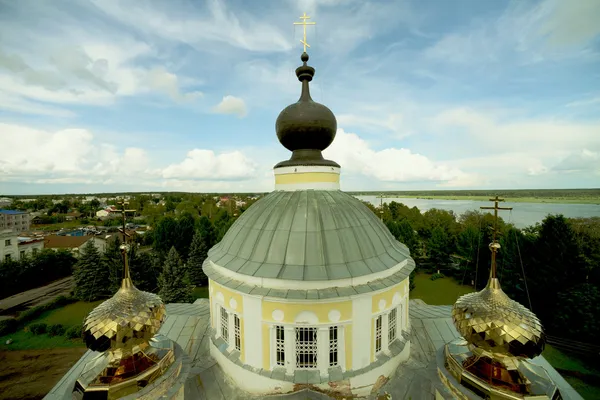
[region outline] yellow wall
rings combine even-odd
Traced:
[[[346,364],[346,370],[351,370],[352,368],[352,339],[353,341],[352,332],[352,324],[348,324],[344,326],[345,331],[344,332],[345,347],[344,352],[345,350]]]
[[[263,352],[263,369],[267,370],[271,370],[270,359],[270,325],[263,323],[262,326],[262,330]]]
[[[213,297],[216,297],[217,293],[220,292],[224,295],[224,304],[227,309],[231,309],[229,303],[232,298],[236,301],[237,305],[236,310],[231,310],[238,314],[240,321],[240,361],[245,362],[244,349],[245,344],[244,341],[244,331],[243,298],[241,294],[224,287],[209,279],[209,297],[211,309],[211,314],[212,326],[214,329],[217,316],[213,316],[213,306],[214,302]],[[211,294],[210,290],[211,286],[213,290]]]
[[[307,172],[305,173],[293,173],[287,174],[275,175],[275,183],[278,184],[304,183],[315,182],[339,182],[340,178],[340,173],[316,172]]]
[[[351,299],[346,301],[323,303],[287,303],[268,301],[263,301],[262,312],[263,321],[279,322],[273,319],[272,314],[274,310],[279,310],[283,311],[284,315],[283,323],[294,323],[297,315],[304,311],[313,312],[317,317],[320,323],[330,323],[328,315],[330,311],[334,309],[339,311],[341,315],[340,321],[350,320],[352,317],[352,303]]]
[[[405,288],[408,284],[408,277],[405,280],[398,284],[383,292],[377,294],[372,297],[372,312],[376,313],[380,312],[379,307],[379,303],[382,298],[386,301],[385,311],[391,307],[394,294],[397,292],[399,292],[401,296]]]

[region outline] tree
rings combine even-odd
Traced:
[[[414,257],[417,252],[419,246],[419,242],[418,237],[410,223],[406,219],[399,221],[390,221],[386,222],[386,226],[387,226],[391,234],[399,241],[404,244],[408,247],[411,254]]]
[[[574,340],[583,342],[594,343],[600,335],[600,290],[595,285],[584,283],[561,292],[558,296],[557,306],[553,313],[552,327],[563,335]]]
[[[137,251],[137,246],[132,246],[129,255],[130,276],[136,287],[141,290],[156,293],[158,290],[158,277],[161,272],[161,265],[158,257],[154,257],[148,253],[141,253]]]
[[[188,278],[184,267],[175,247],[172,247],[164,263],[162,272],[158,278],[159,294],[164,303],[183,302],[193,302],[192,288],[189,284]]]
[[[156,227],[154,231],[154,248],[157,252],[165,254],[168,252],[171,247],[175,246],[179,235],[177,231],[178,226],[177,222],[173,217],[167,216],[160,220]]]
[[[95,198],[91,200],[90,205],[93,211],[97,211],[100,205],[100,201],[97,199]]]
[[[428,241],[428,256],[431,261],[438,265],[443,266],[447,265],[450,260],[450,255],[452,252],[452,240],[446,231],[441,226],[436,226],[431,232],[431,236]]]
[[[101,255],[91,239],[80,251],[79,258],[75,266],[74,274],[75,288],[74,293],[77,298],[84,301],[92,301],[97,300],[107,295],[107,288],[106,283],[108,280],[108,270],[102,260]]]
[[[190,283],[196,286],[206,285],[209,280],[202,270],[202,266],[207,256],[208,251],[210,247],[207,240],[207,237],[202,235],[202,233],[199,229],[194,236],[191,245],[188,260],[186,264],[188,273],[189,275]]]
[[[174,244],[179,254],[184,261],[187,260],[190,247],[195,231],[195,226],[196,222],[192,214],[186,212],[181,215],[178,219],[177,224],[177,239]]]
[[[110,293],[114,293],[120,288],[123,274],[123,262],[121,250],[120,248],[121,242],[118,236],[115,236],[113,240],[108,241],[107,246],[102,257],[102,261],[105,265],[108,272],[108,290]]]

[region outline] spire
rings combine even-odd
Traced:
[[[498,211],[501,210],[512,210],[512,207],[498,207],[499,202],[505,201],[497,196],[494,198],[488,200],[494,202],[494,207],[488,207],[482,206],[481,209],[487,209],[494,210],[494,219],[493,234],[492,243],[490,243],[489,247],[492,253],[491,260],[490,284],[497,286],[499,286],[498,282],[494,281],[497,279],[497,275],[496,256],[497,252],[500,248],[500,244],[496,241],[497,233]]]
[[[126,223],[126,212],[135,212],[135,210],[126,210],[125,206],[129,204],[125,199],[121,200],[116,203],[120,206],[122,215],[122,224],[123,242],[120,247],[123,259],[123,265],[124,269],[123,272],[123,276],[122,287],[130,287],[134,285],[131,280],[129,267],[128,262],[128,253],[131,247],[127,244]]]
[[[294,25],[302,25],[304,30],[303,39],[299,41],[304,45],[304,51],[301,56],[302,65],[296,69],[296,75],[302,86],[301,95],[298,101],[285,108],[279,115],[276,122],[276,130],[278,138],[282,145],[292,152],[292,157],[288,160],[278,163],[275,168],[295,166],[315,166],[340,167],[336,162],[324,159],[321,152],[327,148],[334,140],[337,128],[337,121],[330,109],[323,105],[313,101],[310,95],[309,83],[314,77],[315,69],[307,64],[309,57],[305,50],[311,46],[307,43],[306,34],[306,26],[317,24],[314,22],[307,22],[308,17],[305,13],[301,18],[303,22],[295,22]]]

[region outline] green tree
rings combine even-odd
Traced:
[[[207,256],[209,247],[206,236],[203,236],[199,229],[194,236],[190,249],[189,256],[186,266],[189,275],[190,283],[196,286],[206,285],[209,280],[202,270],[202,266]]]
[[[164,303],[185,302],[193,302],[192,287],[189,283],[185,268],[174,246],[172,247],[168,254],[163,266],[163,270],[158,279],[159,295]]]
[[[105,265],[102,261],[101,255],[91,239],[80,251],[79,258],[75,266],[74,274],[73,274],[75,285],[74,295],[79,299],[85,301],[93,301],[101,298],[108,294],[107,291],[108,271]]]
[[[93,211],[97,211],[100,205],[100,201],[97,199],[95,198],[91,200],[90,205]]]
[[[158,278],[161,272],[161,265],[158,257],[154,257],[149,252],[142,253],[137,250],[137,246],[132,246],[129,255],[130,274],[133,282],[138,289],[145,291],[156,293],[158,290]]]
[[[450,260],[450,254],[452,254],[452,240],[447,232],[440,226],[435,226],[431,232],[431,235],[427,243],[428,258],[438,266],[444,266],[448,264]]]
[[[179,236],[177,230],[178,226],[177,222],[173,217],[167,216],[160,220],[154,230],[154,249],[158,252],[164,254],[168,252],[170,248],[176,245],[177,240]]]
[[[174,244],[179,254],[184,261],[187,260],[190,247],[195,231],[195,227],[196,223],[195,219],[191,214],[186,212],[179,216],[177,223],[177,230],[176,228],[177,236],[176,240]]]
[[[387,226],[391,234],[399,241],[404,244],[409,248],[410,252],[413,256],[418,253],[419,242],[418,237],[410,223],[405,219],[398,221],[390,221],[386,222],[386,226]]]
[[[120,249],[121,241],[118,236],[115,235],[114,239],[109,240],[102,256],[102,261],[106,267],[109,277],[108,279],[109,293],[115,293],[120,288],[122,279],[123,269],[123,263],[122,254]]]
[[[600,335],[600,290],[593,284],[583,283],[561,292],[558,296],[557,306],[553,313],[552,327],[562,335],[582,342],[595,343]]]

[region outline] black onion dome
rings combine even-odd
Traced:
[[[302,85],[302,92],[299,100],[282,110],[276,121],[276,130],[278,138],[281,144],[293,153],[291,159],[278,163],[276,167],[299,165],[321,165],[339,167],[339,165],[333,161],[323,159],[321,151],[326,149],[334,140],[337,128],[337,122],[334,114],[329,108],[312,100],[309,90],[309,83],[315,74],[315,69],[307,65],[308,55],[305,51],[300,58],[304,64],[296,69],[296,74]]]

